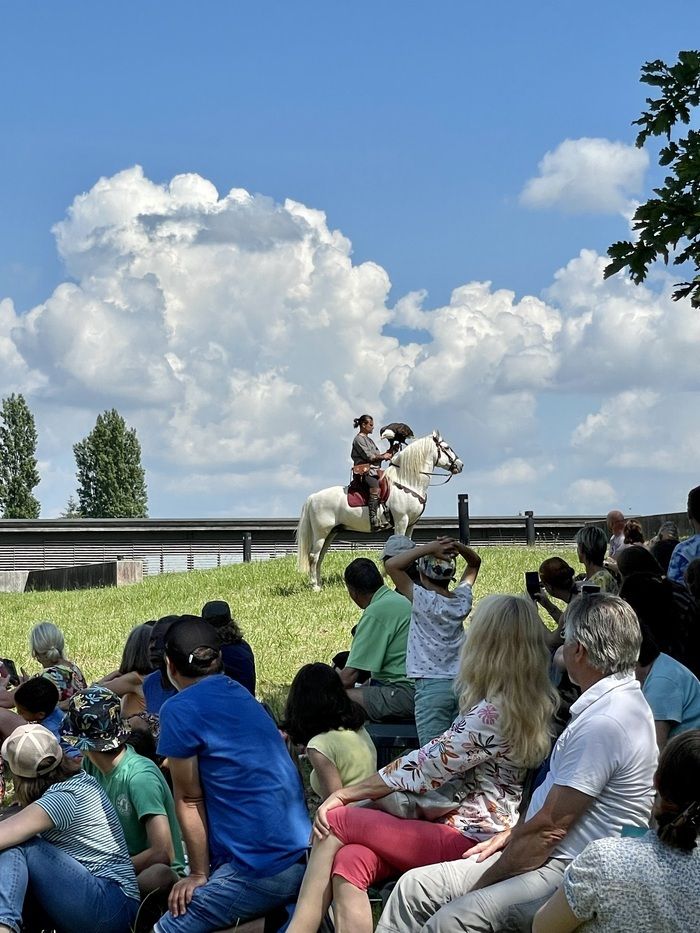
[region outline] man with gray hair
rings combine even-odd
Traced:
[[[606,517],[606,523],[610,536],[608,548],[608,557],[612,560],[616,560],[617,552],[624,547],[624,533],[625,517],[623,512],[619,510],[611,510]]]
[[[571,603],[565,614],[563,657],[570,678],[583,692],[571,708],[571,721],[554,746],[547,776],[534,793],[526,815],[516,826],[467,851],[462,860],[415,869],[404,874],[393,891],[379,923],[376,933],[454,933],[466,931],[530,931],[535,912],[559,886],[566,867],[591,840],[620,835],[624,827],[647,828],[650,819],[657,751],[653,717],[634,675],[642,637],[634,610],[618,597],[606,594],[582,595]]]

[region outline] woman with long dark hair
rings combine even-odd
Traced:
[[[366,713],[360,705],[350,700],[336,671],[324,663],[312,663],[301,668],[292,682],[286,706],[282,727],[294,744],[306,747],[308,759],[313,769],[310,776],[310,784],[315,793],[323,799],[345,786],[365,779],[375,772],[377,767],[376,749],[364,727]]]

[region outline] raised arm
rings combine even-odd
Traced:
[[[16,713],[8,709],[0,709],[0,743],[6,739],[15,729],[22,725],[26,725],[26,721]]]
[[[552,630],[545,626],[545,642],[550,651],[554,651],[562,645],[564,640],[564,613],[549,597],[545,591],[542,590],[533,596],[534,601],[543,607],[545,610],[556,623],[556,628]]]
[[[15,704],[14,699],[14,690],[10,689],[9,682],[9,676],[0,677],[0,709],[13,709]]]
[[[451,539],[454,549],[465,560],[466,565],[461,577],[459,583],[466,583],[473,585],[476,581],[480,568],[482,562],[480,556],[471,548],[457,540]]]
[[[104,678],[97,683],[106,687],[118,696],[122,697],[129,693],[133,693],[143,695],[142,686],[144,677],[137,672],[133,671],[122,674],[117,670]]]

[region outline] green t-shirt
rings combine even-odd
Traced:
[[[124,746],[124,753],[110,773],[104,774],[85,756],[82,763],[85,771],[92,775],[102,787],[115,808],[122,826],[129,853],[133,857],[149,847],[145,819],[150,816],[167,815],[173,842],[174,856],[171,868],[182,877],[185,872],[185,860],[181,832],[175,813],[174,800],[164,777],[154,762],[140,755],[131,746]]]
[[[375,593],[359,621],[347,662],[348,667],[370,671],[373,679],[387,683],[410,682],[406,675],[406,653],[412,606],[410,601],[397,592],[383,585]]]

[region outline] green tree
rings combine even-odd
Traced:
[[[607,250],[611,260],[605,271],[606,278],[626,268],[635,284],[643,282],[652,263],[661,257],[667,265],[671,256],[673,265],[691,264],[697,273],[691,281],[678,283],[673,294],[674,300],[689,296],[693,307],[700,307],[700,132],[690,129],[686,136],[673,141],[670,136],[677,123],[688,125],[693,109],[700,105],[700,51],[682,51],[675,64],[669,66],[660,60],[644,63],[641,74],[641,82],[660,89],[660,97],[647,99],[648,108],[634,124],[642,127],[635,144],[641,148],[650,137],[664,136],[667,142],[659,152],[659,164],[669,171],[661,187],[654,189],[654,196],[638,207],[633,218],[633,228],[638,236],[636,242],[624,241],[616,242]]]
[[[39,518],[40,504],[31,491],[40,481],[36,457],[37,435],[34,418],[23,396],[13,394],[3,399],[0,409],[0,503],[4,518],[25,519]]]
[[[68,500],[65,508],[60,517],[66,519],[78,519],[83,517],[79,504],[73,495],[71,494]]]
[[[123,417],[113,408],[98,416],[95,426],[88,436],[73,447],[77,468],[77,491],[81,515],[88,518],[113,518],[124,517],[139,518],[147,516],[147,494],[144,471],[141,462],[141,449],[135,430],[128,428]]]

